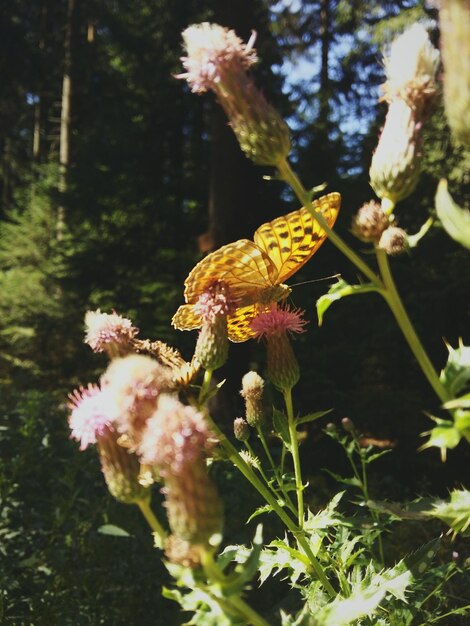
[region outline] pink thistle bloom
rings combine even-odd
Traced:
[[[138,451],[142,463],[157,466],[163,477],[170,477],[179,476],[192,469],[189,469],[202,458],[204,451],[208,451],[214,444],[215,440],[203,415],[191,406],[184,406],[175,396],[164,394],[159,397],[157,409],[153,415],[147,422]]]
[[[102,313],[99,308],[95,311],[88,311],[85,316],[85,322],[86,330],[85,343],[89,345],[94,352],[112,351],[120,346],[124,347],[128,346],[138,333],[138,329],[134,327],[130,320],[121,316],[114,312],[112,314]]]
[[[294,333],[300,333],[305,332],[304,326],[308,323],[303,317],[303,311],[296,309],[292,309],[287,306],[283,307],[273,304],[270,310],[260,313],[251,320],[250,325],[258,338],[264,336],[268,338],[274,335],[287,332]]]
[[[82,387],[76,390],[69,395],[70,402],[68,406],[71,410],[71,414],[69,419],[69,423],[71,430],[71,438],[80,442],[80,450],[84,450],[91,444],[96,444],[99,438],[105,436],[109,432],[115,431],[113,424],[117,417],[117,408],[110,393],[107,389],[102,389],[97,385],[89,384],[87,388]]]
[[[216,24],[204,23],[188,27],[182,34],[187,53],[181,60],[186,72],[177,76],[177,78],[185,79],[194,93],[202,93],[211,89],[215,90],[218,83],[223,82],[224,75],[236,72],[245,71],[258,60],[253,46],[257,35],[254,32],[246,45],[233,31]]]
[[[194,306],[194,312],[202,317],[203,321],[213,324],[218,317],[227,316],[235,310],[235,303],[230,294],[230,290],[228,285],[222,281],[214,281],[199,298],[197,302]]]

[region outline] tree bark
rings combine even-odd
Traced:
[[[65,203],[65,197],[68,187],[68,182],[70,166],[70,150],[72,95],[73,91],[72,74],[73,35],[74,33],[76,12],[75,8],[75,0],[68,0],[68,5],[64,47],[64,67],[62,87],[61,113],[60,124],[59,159],[59,179],[58,183],[59,199],[59,204],[57,214],[57,239],[61,240],[64,234],[66,214]]]

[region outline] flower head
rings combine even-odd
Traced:
[[[192,465],[196,459],[203,458],[204,454],[214,445],[215,440],[202,414],[192,407],[183,405],[174,395],[163,394],[159,398],[156,410],[147,423],[138,450],[140,456],[143,463],[157,466],[162,476],[179,475]]]
[[[84,450],[91,444],[96,444],[100,437],[104,437],[108,432],[114,430],[114,425],[118,414],[116,405],[112,396],[107,389],[102,389],[97,385],[90,384],[86,389],[82,387],[69,394],[71,414],[69,419],[69,423],[71,430],[71,438],[80,442],[80,450]]]
[[[300,333],[305,332],[304,327],[307,321],[303,319],[303,311],[292,309],[287,306],[283,307],[273,304],[270,310],[260,313],[251,320],[250,326],[258,338],[264,336],[269,337],[275,334],[290,332],[291,333]]]
[[[352,224],[352,231],[360,240],[367,242],[374,242],[379,240],[382,233],[389,225],[389,218],[383,210],[380,204],[374,201],[370,201],[362,205],[362,206],[354,217]]]
[[[235,310],[235,303],[230,293],[230,288],[224,281],[213,281],[206,289],[199,298],[197,302],[194,306],[194,312],[202,317],[204,322],[214,323],[219,316],[227,316]]]
[[[401,228],[392,225],[383,232],[378,244],[379,248],[384,250],[388,255],[395,256],[400,254],[407,250],[408,240],[406,232]]]
[[[240,392],[245,401],[245,408],[246,420],[249,425],[255,427],[260,426],[264,420],[263,399],[264,385],[264,381],[260,375],[254,371],[250,371],[242,377],[242,388]]]
[[[193,92],[201,93],[214,88],[216,84],[221,82],[227,72],[246,70],[258,60],[253,45],[257,35],[253,33],[248,43],[244,44],[234,31],[215,24],[204,22],[187,28],[182,34],[187,54],[181,60],[186,72],[176,77],[186,79]]]
[[[116,424],[119,432],[127,436],[131,445],[135,445],[139,441],[147,420],[155,410],[159,394],[172,388],[173,383],[171,369],[164,366],[148,356],[140,355],[130,355],[112,361],[102,378],[102,382],[113,396],[120,412]]]
[[[434,94],[436,90],[435,76],[439,63],[439,51],[431,44],[426,30],[421,24],[415,23],[392,42],[388,53],[384,57],[384,62],[387,79],[384,89],[386,99],[391,100],[397,97],[405,100],[412,105],[416,99],[421,99]]]
[[[131,351],[132,341],[138,333],[138,329],[134,326],[130,320],[121,316],[114,312],[110,314],[103,313],[98,309],[95,311],[87,311],[85,318],[86,333],[85,342],[91,347],[94,352],[101,352],[106,351],[111,357],[120,355],[121,357]]]

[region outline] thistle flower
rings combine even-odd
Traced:
[[[126,357],[113,360],[102,377],[102,382],[110,393],[112,393],[118,408],[118,417],[116,421],[116,429],[127,438],[130,447],[135,447],[139,442],[147,420],[156,408],[158,396],[161,392],[170,390],[173,386],[171,369],[163,366],[152,358],[141,355],[130,355]]]
[[[304,332],[304,327],[307,322],[302,318],[302,312],[298,310],[293,310],[288,307],[280,307],[276,304],[268,311],[259,314],[251,320],[251,327],[258,338],[265,337],[267,342],[267,374],[274,386],[284,392],[290,390],[298,382],[300,375],[299,366],[288,337],[288,333],[299,333]]]
[[[171,532],[179,538],[192,544],[211,544],[219,540],[222,524],[222,506],[215,487],[208,477],[205,461],[205,456],[215,443],[215,439],[202,414],[192,407],[183,405],[176,397],[164,394],[159,397],[157,409],[147,423],[138,451],[142,462],[155,466],[164,481],[164,492]]]
[[[441,46],[444,69],[444,99],[447,118],[454,138],[465,145],[470,147],[470,6],[468,0],[441,0],[440,5],[439,18],[441,37]]]
[[[378,248],[383,249],[388,255],[395,256],[404,252],[407,248],[407,233],[402,229],[395,226],[391,226],[383,232],[378,244]]]
[[[136,456],[123,448],[118,443],[118,434],[114,426],[117,416],[117,408],[113,395],[107,388],[101,389],[96,385],[89,385],[88,388],[76,390],[69,396],[71,413],[69,421],[72,432],[70,436],[80,442],[80,449],[83,450],[91,444],[96,444],[104,477],[109,491],[118,501],[129,504],[148,498],[150,492],[139,483],[140,464]]]
[[[94,352],[106,352],[110,358],[120,356],[124,356],[132,351],[133,340],[138,333],[138,329],[134,326],[130,320],[119,315],[114,312],[111,314],[103,313],[98,309],[95,311],[87,311],[85,318],[85,324],[86,330],[85,343],[89,345]]]
[[[408,196],[414,189],[419,179],[421,160],[421,129],[437,90],[435,75],[439,61],[439,53],[431,44],[424,28],[416,23],[392,43],[389,55],[384,58],[387,80],[383,86],[384,98],[389,104],[389,108],[377,148],[373,156],[369,173],[371,186],[380,198],[392,207],[395,203]]]
[[[253,427],[260,426],[264,420],[264,413],[262,399],[263,399],[264,385],[264,381],[260,375],[257,372],[251,371],[243,376],[242,381],[242,388],[240,392],[245,401],[245,408],[246,420],[249,425]]]
[[[214,281],[200,297],[198,301],[194,306],[194,312],[202,317],[202,326],[198,338],[195,350],[195,359],[206,369],[214,370],[221,367],[227,360],[229,346],[227,324],[227,317],[234,309],[234,303],[231,298],[228,286],[221,281]]]
[[[247,71],[257,60],[253,45],[256,37],[254,32],[248,43],[244,44],[234,31],[222,27],[216,24],[203,23],[191,26],[183,32],[183,38],[188,55],[181,59],[186,72],[176,77],[186,79],[193,92],[200,93],[210,90],[214,92],[220,104],[224,109],[240,144],[247,157],[260,165],[275,165],[287,156],[290,150],[290,137],[288,127],[276,111],[266,100],[263,95],[256,87]]]
[[[69,419],[69,425],[71,429],[71,438],[80,442],[80,450],[84,450],[91,444],[96,444],[99,437],[103,436],[108,432],[114,430],[114,424],[118,415],[118,409],[113,397],[107,389],[102,390],[98,385],[89,384],[87,388],[81,388],[72,392],[69,396],[70,401],[68,406],[71,411]]]
[[[352,232],[361,240],[365,242],[375,242],[379,240],[382,233],[389,225],[389,219],[378,202],[371,201],[364,204],[353,218],[352,227]]]

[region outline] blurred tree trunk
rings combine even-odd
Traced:
[[[67,191],[70,165],[71,123],[72,99],[73,88],[72,75],[72,71],[74,40],[74,36],[76,29],[77,12],[76,11],[75,0],[68,0],[67,18],[65,31],[64,52],[64,65],[62,87],[61,114],[60,119],[59,167],[59,180],[58,184],[59,198],[59,204],[57,212],[57,239],[61,240],[63,236],[65,225],[65,196]]]

